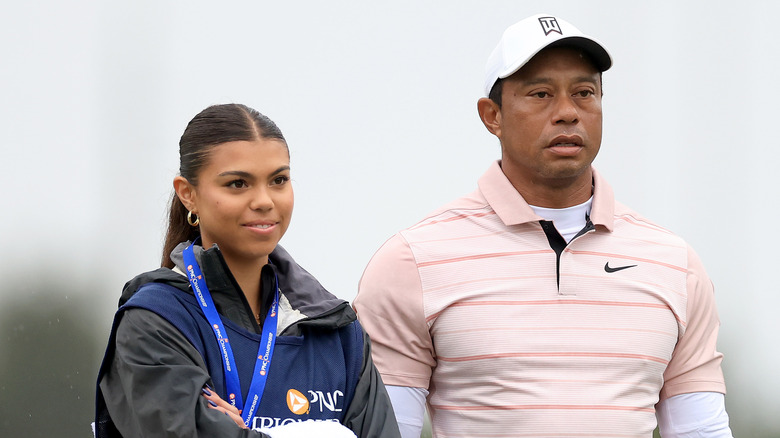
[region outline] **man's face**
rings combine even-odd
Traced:
[[[591,184],[590,166],[600,147],[602,132],[601,82],[600,74],[588,59],[575,49],[561,47],[543,50],[516,73],[504,80],[502,94],[502,106],[498,111],[492,131],[500,140],[502,148],[502,169],[515,186],[532,187],[542,185],[548,188],[564,187],[573,184]]]

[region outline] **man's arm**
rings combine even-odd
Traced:
[[[353,304],[361,324],[371,339],[374,362],[386,385],[428,388],[431,374],[436,364],[435,353],[424,311],[422,286],[415,258],[405,239],[400,235],[395,235],[384,244],[373,257],[366,268],[360,281],[358,294]]]
[[[729,418],[725,408],[725,398],[723,394],[714,392],[698,392],[686,394],[676,395],[660,402],[656,407],[656,416],[658,421],[661,437],[666,438],[733,438],[732,432],[729,427]]]
[[[717,312],[713,286],[700,260],[693,250],[689,248],[687,284],[688,298],[685,319],[685,329],[678,341],[669,364],[664,374],[664,386],[661,391],[660,400],[656,407],[656,413],[661,433],[664,438],[723,437],[731,437],[724,399],[725,385],[721,367],[722,354],[716,349],[717,337],[720,324]]]
[[[669,363],[664,373],[664,384],[660,394],[661,401],[676,395],[698,392],[716,392],[725,394],[726,390],[721,365],[723,355],[717,351],[717,339],[720,323],[717,312],[713,286],[700,260],[693,250],[688,248],[688,271],[686,279],[687,300],[686,314],[680,316],[683,322],[681,332]]]
[[[358,295],[353,304],[362,325],[371,338],[374,362],[382,377],[393,405],[401,434],[403,438],[419,438],[423,422],[429,380],[436,363],[433,345],[423,307],[422,287],[414,256],[405,239],[399,234],[387,241],[377,252],[369,263],[360,281]]]
[[[387,386],[387,390],[393,405],[396,417],[402,438],[420,438],[424,424],[425,404],[428,391],[422,388],[417,388],[397,386]]]

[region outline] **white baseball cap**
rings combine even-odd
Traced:
[[[538,14],[519,21],[505,30],[500,41],[487,60],[484,90],[486,98],[496,81],[507,77],[516,72],[534,56],[544,48],[552,46],[570,46],[578,48],[589,54],[597,69],[602,72],[610,68],[612,64],[611,57],[602,44],[595,39],[584,34],[571,24],[550,14]]]

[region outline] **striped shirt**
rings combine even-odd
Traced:
[[[593,229],[573,239],[558,256],[551,247],[541,221],[494,163],[479,181],[478,190],[450,204],[388,240],[367,265],[354,306],[372,340],[374,360],[386,384],[425,388],[435,437],[650,437],[656,424],[654,405],[661,399],[684,393],[702,391],[726,392],[715,343],[719,326],[712,286],[698,257],[683,240],[615,201],[610,186],[594,171]]]

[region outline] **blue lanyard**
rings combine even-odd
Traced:
[[[193,244],[184,249],[183,256],[188,276],[197,300],[213,331],[222,353],[222,359],[229,402],[239,410],[246,426],[248,427],[256,411],[265,388],[269,366],[273,355],[278,318],[278,308],[279,296],[278,279],[276,279],[274,300],[264,321],[260,344],[252,379],[247,397],[248,409],[244,408],[239,377],[232,350],[224,326],[216,308],[193,252]]]

